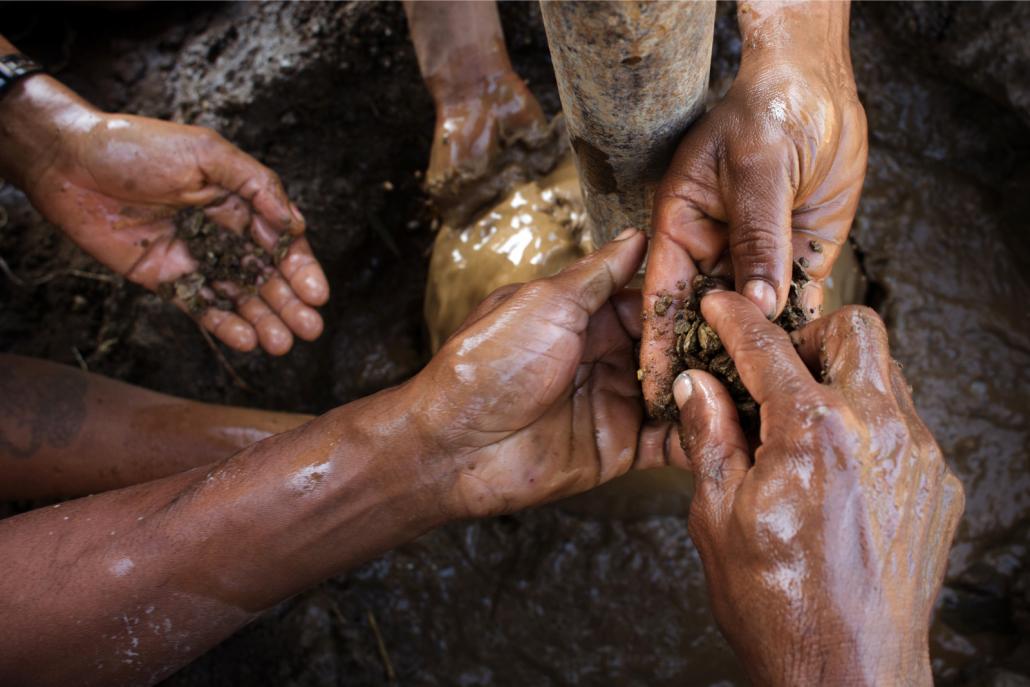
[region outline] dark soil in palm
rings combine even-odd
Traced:
[[[158,293],[165,300],[179,299],[191,314],[198,315],[211,307],[226,310],[233,310],[233,300],[221,295],[225,290],[215,285],[231,284],[241,293],[253,293],[262,284],[266,277],[285,256],[291,242],[291,236],[283,233],[273,255],[242,236],[213,223],[200,208],[185,208],[175,215],[176,238],[185,242],[190,253],[198,263],[196,271],[159,286]]]

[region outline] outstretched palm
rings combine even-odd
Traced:
[[[210,130],[139,117],[86,111],[75,121],[67,123],[52,151],[26,189],[32,203],[51,221],[60,226],[83,249],[116,272],[152,290],[197,271],[199,263],[184,241],[176,237],[175,215],[181,208],[199,206],[210,220],[270,254],[274,254],[284,233],[295,236],[276,267],[264,267],[256,290],[240,288],[231,278],[204,285],[234,310],[210,307],[197,313],[201,324],[228,345],[246,351],[260,343],[269,353],[284,354],[292,345],[292,332],[304,339],[314,339],[322,332],[322,319],[310,306],[323,304],[329,296],[325,277],[302,234],[305,225],[298,211],[290,204],[275,174]]]

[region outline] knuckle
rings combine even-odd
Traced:
[[[872,337],[886,339],[887,333],[883,321],[875,311],[865,305],[850,305],[842,308],[832,315],[830,323],[831,335],[854,334],[865,338]]]
[[[752,259],[777,253],[783,244],[781,237],[784,231],[773,221],[769,220],[753,219],[742,225],[739,231],[731,233],[731,251],[735,257],[747,260],[750,255]],[[742,265],[747,268],[755,265]]]

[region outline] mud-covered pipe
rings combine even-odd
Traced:
[[[616,1],[608,2],[540,2],[563,110],[575,157],[595,245],[602,245],[628,226],[649,229],[653,193],[684,131],[703,111],[708,82],[715,11],[715,1],[683,2]]]

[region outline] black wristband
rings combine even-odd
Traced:
[[[0,98],[4,95],[20,80],[36,73],[45,72],[44,68],[29,57],[19,53],[0,56]]]

